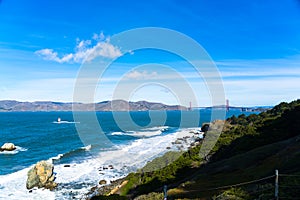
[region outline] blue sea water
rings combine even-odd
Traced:
[[[161,153],[169,144],[174,139],[173,135],[178,132],[191,128],[197,128],[204,122],[208,122],[212,120],[210,110],[196,110],[189,113],[198,113],[200,117],[196,124],[190,124],[182,121],[183,112],[179,111],[156,111],[153,113],[147,111],[143,112],[130,112],[129,114],[135,124],[127,123],[126,112],[97,112],[96,115],[100,126],[107,141],[109,141],[109,145],[93,137],[93,126],[86,125],[89,139],[83,138],[85,133],[79,133],[78,129],[85,127],[85,122],[75,121],[72,112],[6,112],[0,113],[0,145],[8,142],[12,142],[18,147],[14,152],[0,152],[0,195],[0,199],[6,197],[5,195],[14,188],[17,192],[12,192],[9,197],[11,199],[20,199],[44,198],[43,194],[50,199],[62,199],[70,197],[71,192],[68,192],[76,184],[92,182],[91,184],[79,186],[79,191],[72,196],[80,195],[82,188],[90,186],[96,183],[102,176],[111,180],[125,175]],[[32,165],[41,160],[49,160],[54,164],[58,178],[58,181],[65,185],[61,191],[55,191],[55,197],[45,193],[50,191],[35,191],[29,194],[25,189],[26,174],[28,170]],[[115,169],[109,171],[105,174],[95,174],[95,165],[100,164],[114,164]],[[226,113],[226,117],[242,114],[251,114],[251,112],[242,112],[239,110],[232,110]],[[111,159],[112,154],[120,155],[125,151],[131,156],[125,156],[130,160],[122,160],[122,158]],[[20,183],[14,186],[5,182],[5,180]],[[64,164],[72,164],[70,169],[63,168]],[[61,118],[61,123],[56,122],[58,118]],[[165,119],[159,119],[159,117],[165,115]],[[97,156],[101,155],[101,163]],[[74,185],[68,185],[68,181],[74,184]],[[130,158],[133,154],[136,158]],[[159,120],[152,120],[157,117]]]

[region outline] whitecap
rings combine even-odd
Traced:
[[[82,147],[80,148],[87,151],[91,150],[92,146],[91,144],[84,147]]]
[[[85,150],[86,151],[90,151],[92,147],[92,145],[86,145],[88,146],[81,147],[77,149],[73,150],[70,151],[63,154],[59,154],[56,156],[49,158],[48,161],[49,162],[53,163],[53,160],[59,160],[63,157],[69,154],[75,153],[79,151]]]
[[[65,154],[59,154],[56,156],[52,157],[47,160],[52,163],[53,163],[53,160],[57,160],[61,159],[64,155]]]
[[[124,133],[122,132],[112,132],[111,135],[124,135]]]
[[[81,122],[67,121],[54,121],[51,123],[58,124],[78,124]]]
[[[168,126],[154,126],[156,127],[152,127],[141,129],[143,130],[147,130],[152,131],[150,130],[155,131],[159,130],[164,131],[170,127]]]
[[[136,137],[149,137],[158,136],[160,135],[170,127],[167,126],[160,126],[156,127],[151,127],[142,129],[139,131],[129,131],[125,133],[123,133],[123,134]]]

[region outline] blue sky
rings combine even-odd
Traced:
[[[135,1],[104,1],[100,0],[72,1],[33,1],[1,0],[0,8],[0,100],[9,99],[24,101],[48,100],[55,101],[73,101],[74,83],[79,69],[88,52],[93,51],[96,47],[104,50],[99,55],[104,58],[115,58],[120,56],[112,66],[105,72],[102,82],[95,93],[95,101],[107,100],[112,98],[116,84],[122,77],[126,77],[132,81],[145,80],[151,77],[159,77],[156,81],[167,78],[167,74],[161,73],[160,69],[156,67],[144,70],[135,69],[136,66],[148,63],[158,63],[170,66],[184,76],[193,89],[197,98],[197,102],[193,103],[202,106],[211,105],[209,93],[202,79],[198,77],[190,66],[177,56],[164,52],[149,50],[134,52],[125,55],[109,42],[110,37],[130,29],[145,27],[161,27],[171,29],[182,33],[194,39],[205,49],[217,66],[222,78],[226,96],[232,105],[273,105],[283,101],[289,101],[299,98],[300,90],[300,1],[294,0],[261,0],[243,1],[238,0],[218,1],[193,0],[189,1],[169,0]],[[131,97],[132,101],[140,100],[159,101],[172,104],[178,103],[175,96],[166,88],[153,84],[139,88]]]

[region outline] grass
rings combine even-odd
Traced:
[[[210,144],[208,138],[214,138],[218,134],[212,130],[206,132],[206,141],[186,152],[178,154],[171,152],[160,158],[158,158],[148,164],[136,173],[132,173],[127,176],[128,184],[121,189],[121,195],[131,198],[138,197],[142,199],[152,199],[161,198],[161,193],[163,185],[168,185],[169,189],[169,199],[240,199],[253,199],[258,198],[257,188],[262,188],[266,190],[260,198],[265,199],[271,198],[268,190],[275,180],[271,179],[257,183],[239,187],[216,189],[210,189],[212,188],[245,182],[273,175],[276,168],[281,173],[296,173],[300,171],[300,138],[299,134],[300,126],[300,100],[289,103],[282,103],[276,106],[271,110],[256,115],[233,117],[227,119],[223,131],[216,144],[208,156],[204,158],[199,157],[199,153],[201,145]],[[220,123],[215,124],[217,128]]]

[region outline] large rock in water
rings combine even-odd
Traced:
[[[57,183],[54,182],[55,178],[54,174],[53,173],[54,165],[46,161],[39,161],[34,167],[28,171],[28,176],[26,184],[26,188],[28,189],[32,189],[33,187],[44,188],[52,190],[57,186]]]
[[[0,151],[12,151],[16,149],[15,145],[12,143],[6,143],[3,145],[2,146],[0,149]]]

